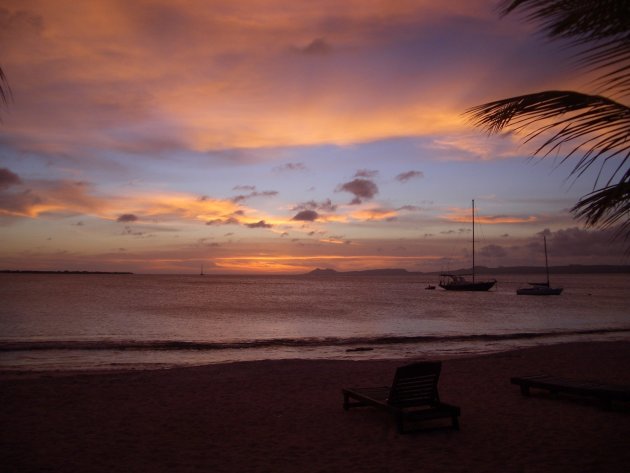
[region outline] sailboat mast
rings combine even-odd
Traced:
[[[548,260],[547,253],[546,236],[543,236],[544,240],[545,260],[546,271],[547,283],[548,288],[549,286],[549,275]]]
[[[472,203],[472,279],[473,285],[475,282],[475,202],[473,198]]]

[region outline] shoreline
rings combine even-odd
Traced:
[[[423,464],[433,472],[492,472],[541,470],[559,472],[626,472],[630,457],[626,442],[630,435],[630,407],[626,402],[607,412],[587,400],[535,394],[526,399],[508,378],[545,372],[559,376],[630,385],[630,341],[583,342],[541,346],[470,357],[444,359],[439,388],[442,401],[461,406],[461,431],[431,430],[400,436],[393,421],[383,412],[367,409],[342,410],[341,388],[356,385],[385,385],[391,382],[395,368],[412,360],[282,360],[239,362],[157,370],[17,373],[0,371],[0,420],[5,427],[0,435],[0,462],[10,472],[51,471],[76,472],[203,472],[280,472],[415,471]]]
[[[308,361],[396,361],[400,363],[410,362],[417,359],[430,359],[441,360],[487,356],[531,348],[578,343],[630,342],[629,328],[593,330],[565,333],[519,334],[515,337],[502,335],[461,336],[447,337],[461,341],[444,344],[444,337],[409,337],[409,339],[435,340],[416,344],[412,342],[398,343],[372,344],[368,341],[346,345],[309,344],[292,346],[281,344],[278,351],[268,352],[245,348],[248,344],[238,343],[238,348],[208,349],[203,347],[225,344],[190,342],[137,342],[127,345],[120,342],[47,342],[35,342],[34,349],[30,350],[31,342],[18,342],[0,343],[0,353],[4,358],[0,365],[0,380],[3,373],[33,373],[52,374],[59,372],[77,373],[88,372],[102,373],[126,371],[134,372],[196,367],[236,363],[295,360]],[[7,356],[12,353],[14,357],[22,353],[27,353],[28,362],[21,365],[15,358],[12,362]],[[17,350],[12,350],[13,345],[17,346]]]
[[[486,356],[530,348],[577,343],[625,341],[630,342],[630,328],[609,328],[564,332],[468,335],[454,336],[384,337],[379,344],[379,339],[358,339],[352,343],[344,342],[330,345],[330,341],[311,340],[293,345],[284,340],[259,343],[238,342],[230,343],[168,341],[121,342],[117,341],[62,341],[0,342],[0,353],[4,358],[0,365],[0,379],[3,373],[34,373],[51,374],[58,372],[80,373],[93,371],[99,373],[130,371],[160,370],[245,362],[294,360],[311,361],[395,361],[402,362],[423,358],[440,360]],[[24,352],[29,362],[21,364],[16,357]],[[266,347],[272,346],[278,342],[277,351],[265,352]]]

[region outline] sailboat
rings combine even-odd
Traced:
[[[546,238],[547,237],[543,236],[544,240],[545,261],[546,273],[546,282],[536,283],[529,283],[531,287],[520,288],[516,290],[517,295],[560,295],[564,288],[553,288],[550,286],[547,250]]]
[[[442,273],[440,276],[439,286],[446,290],[453,291],[487,291],[493,287],[496,283],[495,279],[483,281],[477,281],[475,277],[475,203],[472,199],[472,276],[471,280],[466,279],[463,275],[448,273]]]

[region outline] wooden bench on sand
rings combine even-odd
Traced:
[[[546,375],[538,375],[534,376],[516,377],[511,378],[511,383],[520,386],[521,393],[528,397],[530,393],[530,388],[535,388],[549,391],[553,395],[557,395],[563,393],[596,399],[605,408],[609,409],[613,401],[622,401],[626,402],[630,401],[630,385],[615,385],[602,383],[595,381],[586,381],[555,377]]]
[[[409,431],[404,425],[409,422],[420,423],[424,421],[447,418],[451,420],[451,426],[455,429],[459,428],[458,418],[460,414],[460,407],[440,402],[437,386],[441,368],[441,362],[419,362],[397,368],[393,381],[391,386],[354,388],[342,388],[344,401],[343,406],[345,410],[355,407],[370,406],[386,410],[395,417],[398,430],[401,434]]]

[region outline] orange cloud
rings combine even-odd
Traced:
[[[506,134],[496,137],[490,137],[484,134],[478,133],[461,133],[461,134],[442,136],[433,140],[429,148],[439,151],[439,156],[443,156],[442,160],[461,161],[476,161],[481,160],[486,161],[511,158],[527,154],[535,149],[529,146],[518,145],[517,141],[511,134]]]
[[[396,210],[392,209],[378,208],[365,208],[355,211],[351,212],[351,217],[357,220],[368,221],[372,221],[385,220],[393,218],[398,216],[399,214]]]
[[[531,223],[535,222],[538,220],[536,216],[528,216],[524,217],[520,216],[498,215],[493,216],[481,215],[475,214],[475,222],[483,224],[508,224]],[[470,209],[452,209],[450,214],[440,217],[444,220],[454,222],[471,224],[472,220]]]
[[[300,273],[309,271],[311,268],[308,266],[297,264],[284,263],[279,261],[252,259],[253,260],[229,261],[220,261],[216,262],[216,268],[219,272],[224,271],[243,273]]]
[[[74,215],[88,215],[110,220],[126,222],[161,219],[165,220],[206,222],[215,219],[228,219],[238,212],[245,213],[244,208],[231,200],[200,197],[183,193],[158,194],[146,192],[114,196],[97,195],[93,185],[87,182],[63,181],[32,181],[3,192],[1,201],[0,215],[19,217],[37,218],[47,214]],[[257,216],[253,215],[247,218],[243,218],[244,222],[256,220]]]
[[[350,242],[340,237],[336,237],[332,236],[331,237],[323,238],[319,240],[319,241],[323,243],[340,244],[349,244]]]
[[[476,221],[483,224],[509,224],[528,223],[532,223],[537,221],[539,219],[535,216],[531,216],[523,217],[498,215],[500,216],[493,216],[479,217]]]
[[[242,208],[230,200],[226,200],[214,199],[206,197],[199,198],[191,195],[181,194],[164,194],[160,195],[142,194],[135,198],[131,197],[128,207],[134,214],[140,214],[149,218],[167,218],[189,220],[205,222],[218,218],[226,218],[231,216]]]
[[[340,271],[394,267],[426,261],[431,261],[441,259],[436,256],[390,256],[356,255],[351,256],[337,255],[327,255],[295,256],[285,255],[267,256],[239,256],[212,258],[217,269],[239,272],[268,272],[291,273],[301,273],[309,271],[317,267],[334,267]]]
[[[24,136],[23,145],[61,153],[70,151],[80,143],[131,151],[140,145],[129,137],[136,133],[157,149],[177,146],[202,151],[214,149],[304,145],[327,143],[347,144],[387,138],[463,130],[466,126],[461,116],[462,107],[450,82],[426,76],[420,81],[411,74],[366,74],[375,70],[365,51],[378,51],[383,54],[397,39],[406,44],[405,30],[420,32],[422,28],[450,15],[477,17],[481,1],[441,3],[406,0],[391,2],[353,0],[310,2],[239,0],[231,2],[198,0],[140,0],[135,2],[59,0],[55,2],[24,2],[9,11],[3,34],[3,64],[11,73],[20,102],[6,130]],[[317,38],[325,46],[318,55],[306,53]],[[332,18],[339,27],[326,29]]]
[[[0,215],[35,218],[43,214],[61,213],[70,214],[98,214],[106,208],[106,202],[93,194],[93,186],[85,182],[63,181],[35,181],[32,189],[20,185],[18,189],[3,193],[1,202]]]

